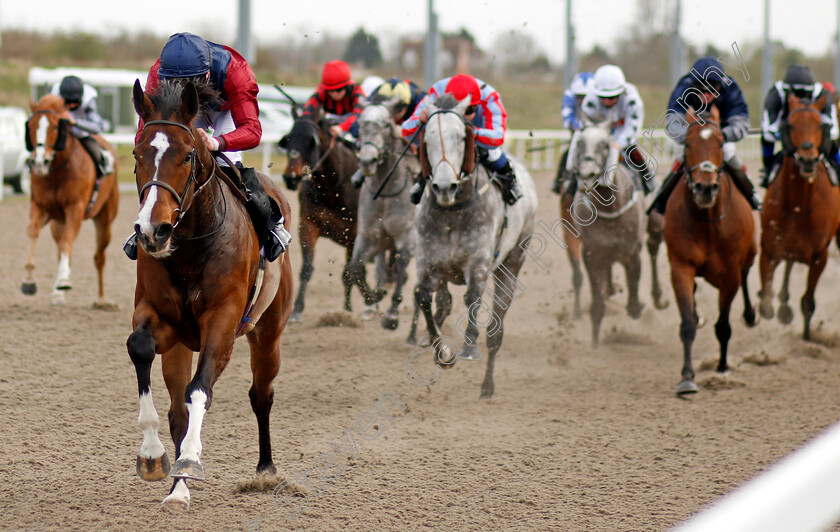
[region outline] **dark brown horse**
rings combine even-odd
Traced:
[[[261,256],[259,238],[234,186],[228,186],[218,165],[201,141],[193,122],[200,109],[198,92],[193,84],[162,81],[157,93],[145,95],[138,80],[133,89],[134,107],[144,123],[134,150],[140,205],[135,228],[139,244],[133,330],[127,341],[128,352],[136,368],[140,398],[139,424],[144,436],[137,460],[137,473],[145,480],[163,480],[169,469],[169,459],[157,434],[158,418],[151,395],[150,372],[156,354],[162,354],[162,371],[170,396],[169,424],[177,459],[170,474],[175,479],[170,493],[162,503],[167,509],[187,510],[190,498],[186,479],[203,480],[201,430],[203,417],[213,398],[213,386],[229,361],[236,337],[246,335],[250,346],[253,382],[248,395],[257,420],[259,436],[258,473],[275,472],[271,452],[269,417],[274,395],[272,383],[280,366],[280,338],[291,312],[293,287],[289,251],[270,264]],[[291,219],[289,206],[279,189],[263,174],[259,174],[266,191],[277,201],[287,221]],[[200,353],[195,373],[191,376],[193,352]]]
[[[358,168],[358,161],[353,151],[341,141],[330,136],[328,132],[329,122],[308,116],[298,116],[295,108],[295,121],[291,131],[280,140],[280,147],[287,152],[288,162],[283,174],[287,187],[291,190],[296,190],[300,184],[299,200],[300,206],[299,236],[302,253],[302,265],[300,273],[300,283],[290,322],[301,322],[306,289],[314,269],[314,257],[315,245],[319,237],[324,236],[344,247],[346,251],[346,262],[350,261],[356,237],[359,190],[353,187],[350,177]],[[344,279],[345,298],[344,309],[350,312],[352,283],[349,279]]]
[[[803,339],[810,339],[810,322],[815,310],[815,288],[828,258],[828,247],[840,224],[840,190],[831,184],[821,153],[822,142],[830,142],[827,130],[823,131],[820,110],[825,103],[825,96],[814,102],[802,101],[790,95],[787,102],[789,110],[788,122],[782,130],[785,155],[778,175],[768,187],[762,212],[762,228],[760,270],[762,285],[760,311],[762,316],[769,319],[773,317],[772,286],[774,270],[782,260],[786,262],[784,281],[779,295],[780,305],[778,318],[784,324],[792,322],[793,313],[788,303],[788,282],[793,263],[798,262],[809,265],[807,288],[801,300],[804,322]]]
[[[735,188],[731,177],[721,170],[723,159],[723,136],[720,129],[718,109],[713,106],[710,113],[697,117],[692,110],[687,113],[688,126],[685,142],[685,176],[678,183],[667,203],[664,228],[673,288],[681,318],[680,335],[684,349],[682,379],[677,388],[677,394],[697,393],[691,357],[691,347],[696,335],[697,319],[694,296],[696,277],[700,276],[718,289],[719,318],[715,326],[715,332],[721,349],[717,372],[727,372],[727,350],[731,332],[729,317],[731,305],[740,287],[744,298],[744,320],[750,327],[756,323],[756,316],[749,297],[747,278],[757,252],[753,214],[745,197]]]
[[[105,298],[103,275],[105,263],[105,250],[111,239],[111,226],[117,214],[119,197],[116,175],[116,163],[114,172],[98,179],[94,162],[79,139],[68,133],[73,121],[59,95],[46,94],[37,103],[30,101],[31,115],[26,124],[26,145],[31,153],[31,189],[29,223],[27,230],[29,249],[26,265],[26,276],[21,288],[24,294],[31,295],[36,293],[34,253],[37,240],[43,226],[50,222],[51,233],[58,247],[59,266],[51,297],[54,304],[65,303],[65,292],[72,287],[70,279],[70,267],[73,245],[80,231],[83,219],[93,219],[96,231],[96,248],[94,259],[98,277],[98,296],[93,307],[110,309],[115,306]],[[116,152],[103,138],[96,136],[97,141],[111,152],[116,162]]]

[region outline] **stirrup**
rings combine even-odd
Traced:
[[[137,237],[136,233],[133,233],[124,240],[123,250],[127,257],[131,260],[137,260]]]
[[[503,198],[505,202],[509,205],[514,205],[523,195],[518,183],[515,181],[510,184],[503,187]]]

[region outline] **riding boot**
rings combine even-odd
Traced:
[[[426,179],[422,174],[423,173],[418,173],[414,179],[414,183],[409,192],[410,194],[410,200],[414,205],[419,205],[423,195],[425,189]]]
[[[825,158],[828,162],[828,172],[831,183],[835,186],[840,186],[840,152],[836,143],[832,141],[831,148],[828,154],[825,155]]]
[[[773,166],[776,157],[772,156],[763,156],[762,159],[763,165],[763,169],[762,176],[760,182],[760,186],[764,188],[768,188],[770,181],[770,176]]]
[[[79,139],[86,151],[91,157],[95,165],[97,172],[97,178],[107,175],[114,172],[114,159],[112,154],[98,143],[92,136],[89,135]]]
[[[501,185],[501,189],[503,200],[509,205],[513,205],[522,197],[522,193],[520,189],[513,169],[509,160],[506,160],[503,167],[500,169],[496,170],[496,179]]]
[[[284,226],[285,220],[279,208],[266,192],[254,168],[248,167],[239,168],[241,181],[238,185],[245,195],[246,199],[245,206],[251,218],[258,235],[261,245],[264,249],[266,258],[269,262],[273,262],[282,253],[286,250],[291,241],[291,235],[286,231]]]
[[[665,179],[659,191],[647,211],[649,215],[653,210],[663,215],[664,215],[668,199],[679,181],[685,164],[681,161],[674,167]]]
[[[639,175],[641,186],[645,196],[656,190],[657,184],[656,179],[648,164],[647,160],[643,160],[642,163],[643,167],[638,175]]]
[[[562,185],[565,175],[568,153],[569,150],[566,150],[561,157],[557,171],[556,175],[552,183],[551,190],[554,194],[561,194],[562,189]]]
[[[365,180],[365,177],[361,169],[359,169],[351,175],[350,180],[354,188],[358,189],[362,187]]]
[[[755,189],[744,169],[736,166],[725,160],[723,164],[724,169],[728,172],[737,188],[742,192],[753,210],[760,210],[761,205],[761,201],[755,193]]]

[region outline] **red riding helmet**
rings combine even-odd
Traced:
[[[318,87],[328,91],[339,90],[348,85],[355,83],[351,78],[351,74],[349,66],[344,61],[338,60],[333,60],[325,64],[322,71],[321,85]]]
[[[463,100],[467,95],[471,96],[470,105],[478,105],[481,101],[481,92],[477,80],[472,76],[464,74],[459,74],[452,77],[446,85],[445,92],[452,95],[459,101]]]

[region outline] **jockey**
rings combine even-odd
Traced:
[[[834,99],[834,94],[822,84],[814,81],[810,68],[806,66],[794,64],[789,66],[783,80],[777,81],[768,92],[764,104],[761,125],[762,135],[761,139],[764,174],[761,185],[767,187],[771,179],[771,171],[776,164],[775,143],[780,140],[781,126],[788,118],[787,96],[792,93],[797,98],[815,101],[825,95],[826,99],[821,113],[825,130],[824,134],[829,134],[831,141],[824,142],[821,153],[840,176],[840,156],[836,140],[840,131]],[[836,181],[832,175],[832,182],[836,185]]]
[[[322,70],[321,82],[316,90],[304,106],[302,116],[314,116],[320,111],[338,116],[342,122],[330,127],[330,134],[335,137],[345,137],[348,132],[354,137],[358,137],[358,127],[356,120],[362,109],[360,100],[364,95],[363,88],[352,79],[349,66],[344,61],[334,60],[325,64]]]
[[[748,107],[741,89],[735,81],[724,73],[722,64],[715,57],[707,56],[697,60],[692,67],[691,71],[680,79],[669,98],[668,111],[684,117],[689,107],[699,107],[704,109],[713,104],[718,108],[720,115],[720,127],[724,138],[723,151],[723,165],[733,179],[734,184],[744,195],[753,209],[759,210],[761,203],[746,173],[746,168],[735,153],[735,143],[745,137],[749,128]],[[680,156],[676,161],[649,209],[664,214],[668,198],[678,182],[684,168],[684,156]],[[670,120],[666,129],[668,136],[678,144],[684,144],[686,125],[686,121]]]
[[[64,77],[61,82],[53,85],[50,93],[60,95],[64,100],[64,107],[71,115],[73,122],[70,132],[74,137],[78,138],[94,162],[97,170],[97,178],[114,172],[114,159],[112,153],[100,145],[92,135],[101,133],[108,128],[108,123],[100,115],[98,111],[97,99],[98,93],[93,87],[85,83],[79,78],[73,75]]]
[[[239,170],[242,181],[237,183],[247,198],[245,206],[252,219],[267,260],[274,261],[290,244],[291,236],[284,228],[284,218],[277,204],[265,191],[254,168],[242,166],[240,151],[259,146],[262,131],[257,100],[258,88],[253,70],[244,58],[231,47],[210,42],[196,35],[184,32],[172,35],[162,49],[160,57],[150,69],[146,84],[146,91],[153,91],[159,86],[159,80],[174,79],[181,81],[191,80],[201,87],[208,86],[219,93],[222,103],[207,116],[201,114],[194,120],[200,138],[210,152],[223,151]],[[136,260],[136,233],[126,240],[124,249],[132,260]],[[234,170],[220,160],[220,167],[234,182],[238,181]],[[213,136],[208,135],[204,128],[213,127]],[[143,127],[142,120],[139,125],[138,137]]]
[[[636,145],[636,139],[641,132],[644,118],[644,104],[635,86],[627,82],[621,68],[615,65],[602,65],[595,73],[581,107],[583,115],[587,121],[594,123],[610,122],[613,139],[629,164],[639,174],[643,191],[646,195],[655,189],[655,177],[643,155]],[[574,156],[575,143],[573,137],[570,149],[572,156],[567,157],[566,171],[572,172],[574,167]]]
[[[509,205],[514,204],[522,195],[516,180],[515,174],[510,162],[501,147],[504,141],[507,114],[503,106],[500,95],[492,86],[468,74],[460,74],[440,80],[433,85],[424,99],[418,104],[410,118],[402,123],[402,137],[411,137],[421,125],[426,123],[429,115],[427,105],[434,102],[440,94],[449,93],[459,102],[470,96],[470,104],[467,108],[464,119],[475,127],[475,138],[478,158],[489,172],[495,173],[495,177],[501,186],[503,200]],[[417,205],[421,200],[427,176],[418,175],[411,190],[411,201]]]
[[[581,121],[582,112],[581,106],[590,86],[593,75],[591,72],[581,72],[575,76],[570,86],[564,93],[562,101],[562,111],[563,123],[566,128],[570,130],[572,134],[582,126]],[[556,176],[552,184],[551,190],[556,194],[560,194],[564,180],[568,154],[568,148],[563,153],[561,157]]]
[[[363,93],[365,97],[370,98],[371,94],[382,84],[386,81],[379,76],[372,75],[365,78],[360,85]]]
[[[392,77],[373,90],[369,97],[371,100],[378,95],[387,100],[394,96],[398,96],[399,100],[394,111],[394,121],[397,125],[401,125],[407,118],[411,117],[420,101],[426,96],[425,92],[411,80]]]

